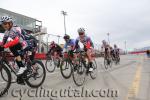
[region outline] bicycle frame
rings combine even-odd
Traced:
[[[0,58],[0,62],[4,64],[7,68],[17,76],[15,71],[14,70],[10,65],[6,57],[6,53],[5,55],[6,52],[3,51],[1,52],[2,56]]]
[[[15,74],[16,77],[17,75],[17,74],[16,70],[14,66],[15,64],[15,60],[13,64],[14,65],[10,65],[9,61],[7,60],[5,52],[6,53],[8,53],[4,51],[3,50],[2,55],[0,59],[1,62],[9,69],[11,69],[9,70]],[[28,51],[25,53],[24,61],[25,59],[25,64],[27,64],[31,63],[29,56],[27,55]]]

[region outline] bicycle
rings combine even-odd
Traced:
[[[47,71],[51,73],[55,71],[56,67],[59,68],[60,64],[61,61],[59,57],[57,57],[54,59],[55,58],[51,56],[51,54],[49,54],[48,56],[47,54],[47,59],[45,65]],[[58,55],[57,54],[57,56],[58,56]]]
[[[117,66],[120,62],[120,57],[119,56],[115,56],[114,61],[114,62]]]
[[[22,78],[29,87],[33,88],[37,88],[43,84],[46,76],[46,71],[42,62],[38,60],[31,61],[28,54],[31,52],[29,51],[25,51],[27,52],[24,52],[22,56],[24,60],[24,65],[27,66],[27,70],[25,71],[21,77],[22,77]],[[11,83],[14,83],[10,81],[12,80],[12,79],[11,75],[12,76],[13,73],[17,78],[17,73],[18,69],[17,71],[18,68],[14,67],[12,67],[7,59],[6,54],[5,56],[5,51],[0,52],[2,53],[2,57],[0,58],[0,62],[2,67],[0,71],[3,81],[7,83],[8,85],[5,89],[5,91],[0,93],[0,97],[1,96],[5,93],[6,93],[9,88]],[[5,73],[6,74],[9,76],[8,79],[5,77]],[[38,78],[42,78],[41,79],[38,83],[37,80]],[[39,70],[40,68],[42,69],[41,74],[41,76]],[[34,82],[36,83],[33,83]]]
[[[60,71],[62,75],[65,79],[69,79],[70,78],[72,74],[72,70],[73,66],[76,66],[73,64],[76,64],[72,61],[74,61],[74,59],[72,55],[68,52],[66,52],[65,51],[64,56],[60,64]]]
[[[104,59],[104,64],[106,71],[107,69],[112,67],[112,57],[109,57],[107,52],[106,54],[105,52]]]
[[[11,75],[10,70],[6,67],[4,62],[5,62],[3,58],[4,54],[2,53],[0,57],[0,73],[3,71],[5,72],[5,80],[7,77],[7,83],[4,79],[3,81],[3,77],[1,75],[3,74],[0,74],[1,77],[0,80],[0,97],[1,97],[7,92],[10,87],[11,83]]]
[[[112,60],[115,64],[116,65],[118,65],[120,62],[120,57],[118,52],[114,52],[111,54]]]
[[[73,73],[72,76],[73,74],[73,79],[74,83],[78,86],[82,86],[85,82],[86,78],[86,76],[90,75],[91,78],[94,79],[97,77],[97,64],[95,58],[94,54],[93,56],[92,54],[93,60],[92,66],[93,70],[92,72],[89,72],[89,64],[85,63],[88,61],[85,61],[86,56],[87,58],[86,52],[82,51],[78,51],[80,52],[75,52],[79,54],[78,55],[77,59],[78,57],[77,62],[78,62],[77,67],[76,65],[73,69]]]

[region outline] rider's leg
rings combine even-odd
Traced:
[[[19,75],[23,74],[26,69],[27,68],[23,65],[21,57],[18,51],[19,49],[20,51],[22,47],[21,44],[18,44],[14,46],[9,48],[10,50],[16,58],[16,61],[19,68],[19,70],[17,74],[18,75]]]
[[[87,56],[89,64],[89,71],[93,71],[92,64],[93,59],[92,56],[92,50],[90,49],[88,49],[86,53],[87,53]]]
[[[18,83],[20,84],[24,84],[24,81],[21,76],[27,68],[23,65],[21,57],[18,51],[16,50],[21,50],[21,44],[18,44],[14,46],[9,48],[10,50],[16,58],[16,62],[19,68],[19,70],[17,74],[18,75],[17,80]]]
[[[57,52],[55,50],[54,55],[54,59],[57,59]]]
[[[34,51],[32,51],[32,53],[29,57],[32,62],[32,68],[34,73],[36,73],[36,70],[37,68],[34,61],[36,52]]]
[[[34,61],[34,59],[36,52],[32,52],[32,53],[29,57],[31,61]]]
[[[111,58],[111,52],[109,48],[108,49],[107,53],[108,51],[108,58]]]

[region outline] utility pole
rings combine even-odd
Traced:
[[[110,46],[110,38],[109,40],[110,33],[107,33],[108,38],[108,42]]]
[[[67,14],[67,12],[63,11],[60,12],[63,14],[64,18],[64,26],[65,36],[66,34],[66,21],[65,17]]]
[[[125,55],[127,52],[126,41],[124,42],[125,48]]]
[[[60,35],[56,36],[58,37],[58,43],[59,45],[59,41],[61,36]]]

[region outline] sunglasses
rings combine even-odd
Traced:
[[[84,33],[79,33],[79,35],[84,35]]]
[[[70,38],[66,37],[63,39],[67,40]]]
[[[6,22],[2,23],[2,25],[6,25],[10,23],[9,22]]]

